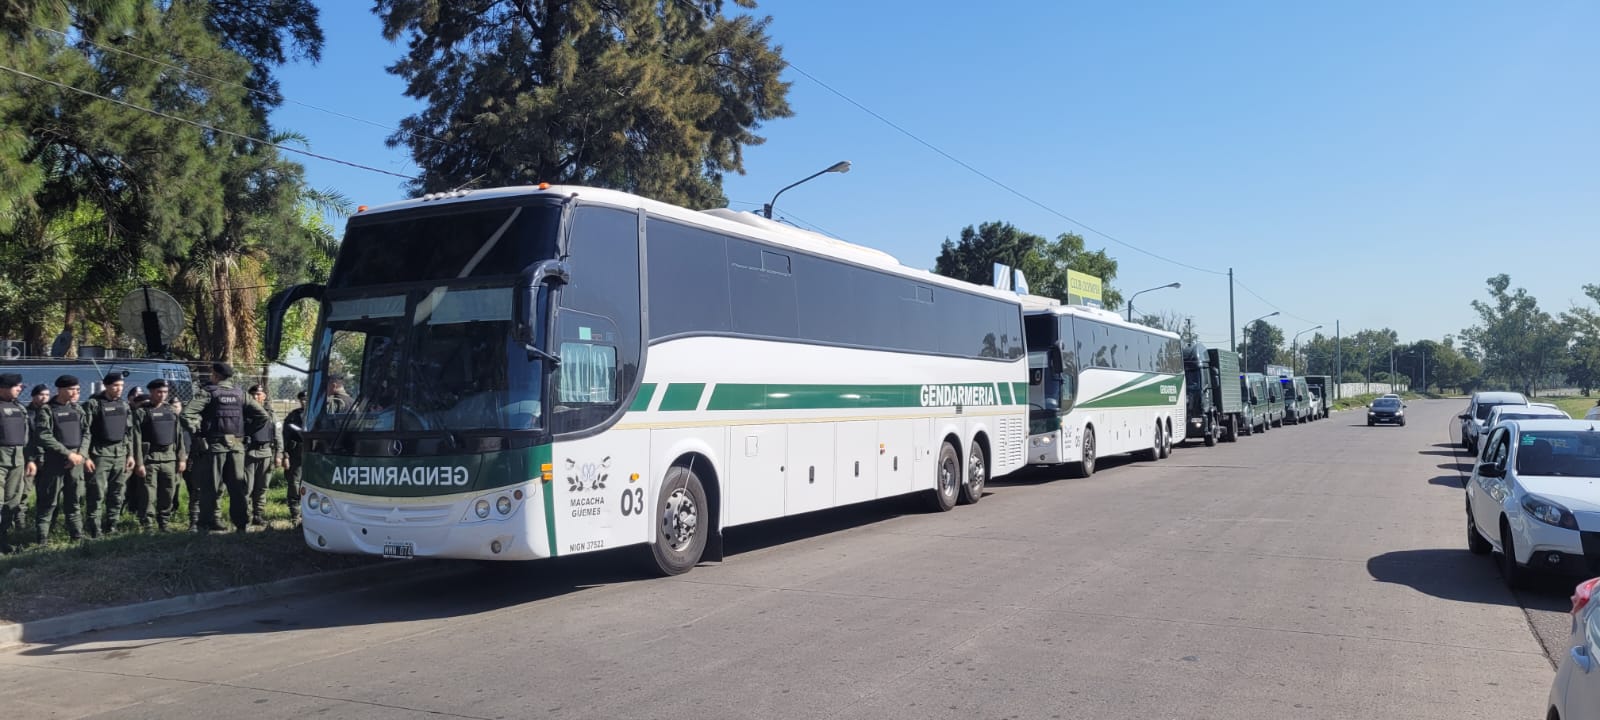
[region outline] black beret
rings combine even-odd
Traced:
[[[234,368],[228,362],[214,362],[211,367],[212,371],[223,379],[232,378],[235,374]]]
[[[80,385],[78,378],[72,375],[61,375],[56,380],[54,385],[58,388],[67,388],[76,387]]]
[[[11,373],[0,374],[0,387],[4,387],[8,388],[23,385],[23,380],[21,374]]]
[[[114,371],[109,373],[104,377],[103,382],[104,385],[111,385],[111,384],[124,382],[126,376],[120,371]]]
[[[166,379],[158,378],[147,383],[146,387],[151,390],[170,387]]]
[[[37,395],[43,392],[48,392],[50,388],[46,385],[42,383],[35,385],[32,389],[30,395]]]

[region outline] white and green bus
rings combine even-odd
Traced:
[[[1165,458],[1185,434],[1184,371],[1180,338],[1174,334],[1125,321],[1115,313],[1090,307],[1062,305],[1053,300],[1031,297],[1026,299],[1025,323],[1030,372],[1029,394],[1030,416],[1028,459],[1032,465],[1067,465],[1070,476],[1089,477],[1099,458],[1136,452],[1153,461]]]
[[[936,511],[981,498],[986,479],[1025,464],[1027,370],[1019,296],[906,268],[884,253],[725,209],[697,212],[615,191],[543,185],[434,195],[360,212],[351,218],[327,286],[296,286],[273,297],[267,343],[269,357],[278,356],[283,313],[298,300],[315,300],[321,313],[311,354],[311,388],[302,500],[305,540],[317,550],[389,556],[521,560],[641,545],[665,574],[685,572],[703,558],[720,559],[723,528],[898,495],[923,493]],[[338,380],[347,393],[325,402]]]

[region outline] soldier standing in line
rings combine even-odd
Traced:
[[[302,390],[297,395],[298,407],[290,411],[284,421],[282,435],[285,458],[286,497],[292,524],[300,524],[300,482],[303,462],[302,449],[302,434],[304,430],[307,393]]]
[[[34,385],[31,391],[31,401],[26,407],[29,414],[29,444],[26,450],[29,461],[27,479],[24,485],[24,493],[23,504],[26,505],[28,492],[37,481],[37,477],[44,465],[44,453],[37,434],[33,430],[39,414],[47,410],[51,395],[49,386],[42,383]],[[19,527],[23,524],[21,514],[16,520]]]
[[[167,400],[171,389],[165,379],[155,379],[147,384],[150,402],[135,413],[135,428],[137,432],[135,474],[142,482],[136,483],[142,490],[140,501],[135,507],[142,527],[148,528],[153,511],[158,531],[168,531],[171,515],[176,505],[177,477],[186,469],[187,445],[181,427],[179,412]]]
[[[7,539],[13,525],[20,526],[24,478],[34,469],[30,457],[29,412],[17,401],[24,386],[20,374],[6,373],[0,375],[0,555],[14,551]]]
[[[246,533],[249,517],[247,505],[249,501],[245,477],[245,424],[269,421],[266,411],[252,398],[245,395],[231,381],[235,370],[225,362],[212,363],[210,382],[194,398],[182,415],[183,424],[193,432],[196,451],[200,454],[196,482],[201,498],[200,527],[209,530],[222,530],[218,507],[220,493],[226,486],[230,503],[230,516],[235,532]]]
[[[246,477],[249,490],[251,517],[251,526],[265,527],[264,508],[266,495],[274,467],[280,464],[281,447],[276,433],[277,425],[275,414],[267,401],[267,394],[264,386],[257,384],[249,389],[250,396],[267,412],[267,422],[247,423],[248,447],[246,458]]]
[[[55,382],[57,394],[49,406],[35,415],[33,430],[44,460],[35,481],[36,499],[35,509],[38,544],[43,545],[48,542],[54,513],[59,503],[64,511],[66,527],[73,542],[81,539],[79,499],[84,488],[84,470],[93,471],[94,462],[81,454],[88,432],[88,421],[83,409],[77,402],[79,395],[79,379],[70,375],[61,375]]]
[[[82,404],[88,419],[89,452],[92,463],[86,489],[88,530],[91,537],[114,534],[124,506],[126,486],[135,464],[133,448],[132,410],[123,398],[124,375],[119,371],[107,374],[103,382],[104,389]]]
[[[174,397],[171,402],[174,412],[180,416],[180,428],[184,450],[180,455],[180,472],[183,494],[186,498],[187,514],[191,530],[198,530],[200,515],[200,495],[197,482],[198,467],[200,462],[199,451],[192,432],[181,422],[184,406],[182,401]],[[180,500],[180,488],[175,486],[172,499],[172,513],[178,512],[178,504]]]

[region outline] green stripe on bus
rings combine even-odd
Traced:
[[[1077,408],[1088,409],[1139,407],[1155,407],[1176,405],[1178,401],[1180,386],[1175,380],[1170,382],[1160,382],[1112,396],[1105,396],[1079,404]]]
[[[1028,383],[1024,382],[1018,382],[1016,383],[1012,383],[1015,400],[1015,402],[1020,403],[1024,401],[1028,396]]]
[[[1157,376],[1153,373],[1145,373],[1119,386],[1086,401],[1090,403],[1098,402],[1110,396],[1126,390],[1140,384],[1148,381]]]
[[[829,385],[769,384],[717,384],[713,391],[706,410],[794,410],[817,409],[873,409],[955,405],[954,398],[966,399],[965,406],[1014,405],[1018,400],[1001,397],[995,383],[963,383],[928,385]],[[934,394],[926,404],[924,396],[925,389]]]
[[[650,403],[653,398],[656,387],[656,383],[643,383],[629,409],[635,412],[648,410]]]
[[[659,407],[659,411],[689,411],[696,410],[705,386],[705,383],[672,383],[667,385],[666,389]]]
[[[558,555],[556,531],[556,520],[553,494],[556,483],[543,481],[542,469],[544,465],[552,463],[553,451],[551,445],[537,445],[530,452],[532,476],[540,479],[540,489],[543,500],[543,506],[549,551],[551,558]]]

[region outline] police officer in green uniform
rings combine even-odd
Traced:
[[[275,414],[267,401],[267,394],[264,386],[257,384],[249,388],[249,394],[267,413],[267,421],[247,425],[246,477],[250,502],[250,524],[260,527],[265,525],[264,510],[266,494],[274,467],[280,464],[281,447],[276,434],[277,424]]]
[[[199,454],[196,481],[201,501],[199,529],[220,530],[219,497],[223,488],[227,488],[230,504],[230,519],[236,532],[245,533],[249,520],[248,495],[245,477],[244,439],[247,423],[269,422],[268,414],[254,399],[247,396],[230,381],[234,374],[233,368],[225,362],[215,362],[211,367],[211,382],[198,392],[182,414],[182,423],[192,431],[195,450]]]
[[[302,390],[297,395],[298,407],[290,411],[283,423],[282,437],[285,457],[285,477],[287,489],[286,496],[291,522],[298,524],[300,520],[300,484],[303,462],[302,447],[307,401],[307,393]]]
[[[95,538],[102,532],[108,535],[114,533],[124,507],[126,486],[135,464],[133,448],[135,437],[132,427],[132,409],[123,397],[124,375],[120,372],[112,372],[104,378],[102,390],[83,404],[88,421],[90,473],[86,488],[88,534]]]
[[[24,387],[21,375],[13,373],[0,374],[0,553],[10,553],[13,549],[8,541],[10,529],[15,525],[20,526],[24,482],[32,464],[29,455],[30,447],[29,412],[17,401]]]
[[[79,379],[70,375],[61,375],[55,382],[57,393],[53,401],[35,416],[33,430],[43,457],[43,463],[35,483],[36,497],[35,511],[38,543],[42,545],[48,541],[55,511],[59,505],[63,511],[69,536],[75,541],[81,538],[79,499],[84,488],[84,471],[93,469],[94,463],[82,454],[88,434],[88,418],[79,403]]]
[[[179,413],[169,401],[170,387],[165,379],[154,379],[147,384],[149,403],[137,410],[135,416],[135,429],[137,433],[135,474],[137,481],[132,486],[142,488],[134,506],[142,527],[148,528],[152,513],[159,531],[167,531],[175,505],[179,474],[185,470],[188,451]]]

